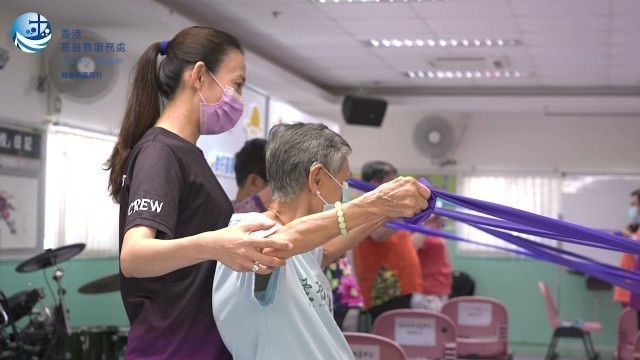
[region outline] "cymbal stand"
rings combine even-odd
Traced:
[[[58,305],[62,314],[63,323],[66,334],[70,334],[70,328],[68,322],[67,309],[65,304],[64,297],[66,291],[62,285],[62,279],[64,275],[64,270],[55,265],[53,278],[56,282],[58,287]]]
[[[4,326],[4,325],[9,323],[9,318],[1,303],[0,304],[0,314],[1,314],[3,319],[1,324]]]

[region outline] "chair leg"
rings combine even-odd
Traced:
[[[549,347],[546,355],[545,360],[550,360],[554,359],[554,357],[556,350],[558,339],[556,336],[555,332],[554,335],[552,337],[551,342],[549,345]]]
[[[592,359],[595,360],[599,358],[599,357],[598,353],[597,353],[591,337],[590,333],[586,333],[586,336],[587,342],[591,351],[592,357],[593,355]]]
[[[589,346],[587,338],[588,334],[583,334],[582,338],[586,353],[587,357],[587,359],[592,360],[594,360],[593,357],[590,346]]]

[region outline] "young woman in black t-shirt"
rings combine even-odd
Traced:
[[[230,201],[210,169],[202,151],[194,145],[200,135],[219,134],[232,128],[240,118],[243,108],[241,94],[245,79],[245,61],[240,43],[229,33],[206,27],[193,27],[181,31],[171,40],[152,44],[142,55],[137,63],[118,140],[105,167],[110,171],[109,188],[113,199],[120,204],[120,280],[121,292],[130,325],[126,359],[230,359],[213,320],[211,305],[211,289],[217,260],[234,270],[266,274],[285,264],[284,260],[262,254],[262,249],[279,250],[284,258],[309,250],[322,239],[341,235],[335,211],[326,211],[288,225],[268,240],[248,237],[248,233],[272,227],[273,223],[256,223],[226,228],[233,211]],[[342,206],[348,230],[366,223],[379,223],[381,218],[408,216],[427,207],[430,191],[412,179],[399,179]]]

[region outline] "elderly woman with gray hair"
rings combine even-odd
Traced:
[[[291,250],[264,249],[263,252],[287,260],[287,264],[265,275],[254,272],[238,273],[221,264],[217,266],[213,284],[213,314],[223,340],[235,359],[353,359],[352,352],[332,316],[332,298],[330,286],[321,266],[331,262],[353,247],[371,231],[393,218],[409,217],[426,208],[430,191],[412,178],[399,178],[348,202],[348,187],[346,181],[351,175],[348,158],[351,153],[351,147],[341,136],[320,124],[283,124],[272,128],[266,151],[267,173],[272,189],[274,201],[266,213],[233,214],[230,225],[242,222],[272,220],[276,224],[269,230],[257,232],[251,235],[273,239],[296,239]]]

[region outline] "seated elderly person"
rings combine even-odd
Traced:
[[[353,359],[352,352],[332,316],[332,297],[329,283],[322,270],[322,265],[331,262],[353,247],[372,230],[393,218],[409,217],[426,208],[430,191],[412,178],[398,178],[347,203],[348,188],[346,182],[350,175],[348,158],[352,149],[341,136],[320,124],[280,124],[271,129],[267,151],[267,173],[272,189],[274,201],[264,213],[234,214],[229,225],[244,221],[271,220],[276,223],[270,230],[258,232],[252,235],[274,239],[293,235],[293,249],[285,251],[266,249],[265,252],[287,260],[287,264],[274,270],[255,264],[253,272],[236,272],[219,263],[214,277],[212,306],[215,320],[225,344],[235,359]]]

